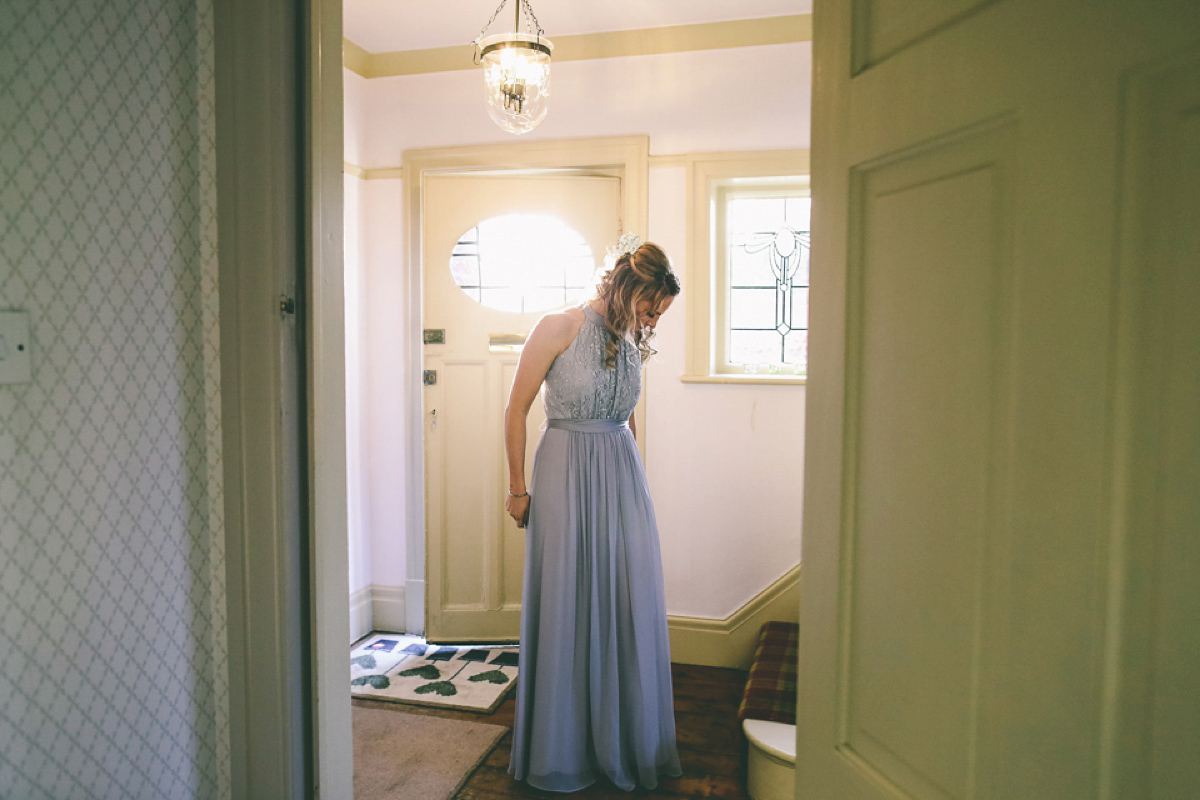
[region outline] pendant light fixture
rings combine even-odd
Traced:
[[[484,70],[485,102],[490,117],[501,128],[518,136],[535,128],[546,117],[550,75],[550,60],[553,44],[546,39],[528,0],[514,0],[515,32],[483,37],[508,0],[502,1],[474,42],[476,63],[482,64]],[[522,9],[525,13],[527,32],[521,33]]]

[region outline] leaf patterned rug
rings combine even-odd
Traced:
[[[518,648],[514,646],[448,646],[428,645],[420,637],[396,634],[375,633],[357,643],[351,650],[351,693],[355,697],[490,713],[515,685],[518,668]]]

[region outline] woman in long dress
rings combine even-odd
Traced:
[[[523,349],[504,419],[510,483],[507,511],[527,532],[516,714],[509,772],[539,789],[566,792],[582,789],[603,776],[622,789],[655,788],[660,776],[681,776],[676,747],[668,639],[658,535],[644,470],[636,447],[633,411],[641,390],[641,364],[653,351],[648,344],[659,318],[681,289],[663,250],[626,235],[619,246],[617,261],[601,280],[595,297],[582,307],[547,315],[534,327]],[[544,381],[547,427],[535,453],[532,478],[527,487],[524,473],[527,414]]]

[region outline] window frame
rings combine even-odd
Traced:
[[[745,152],[692,154],[686,160],[688,211],[687,267],[687,331],[685,372],[680,379],[687,383],[805,385],[807,376],[779,374],[750,374],[722,371],[728,314],[725,297],[724,258],[717,255],[725,234],[721,226],[725,214],[721,202],[726,187],[765,186],[772,182],[788,185],[809,183],[809,153],[806,149]]]

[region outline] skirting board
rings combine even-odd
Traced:
[[[392,632],[401,632],[405,630],[406,622],[406,592],[405,587],[372,585],[372,627],[376,630]]]
[[[350,626],[351,644],[374,631],[392,632],[401,633],[406,631],[406,592],[404,587],[376,585],[372,584],[351,594],[350,599]]]
[[[762,623],[772,620],[795,622],[799,620],[799,581],[800,565],[797,565],[725,620],[678,616],[668,616],[668,623],[672,661],[676,663],[733,668],[748,670],[752,663]]]
[[[723,620],[681,616],[668,616],[668,623],[672,661],[676,663],[743,669],[750,669],[761,625],[770,620],[799,621],[799,564],[790,570],[729,617]],[[403,632],[407,631],[405,587],[372,585],[352,593],[350,600],[351,620],[351,642],[356,641],[372,631]]]
[[[371,586],[369,585],[350,594],[350,642],[353,643],[370,633],[372,629],[371,598]]]

